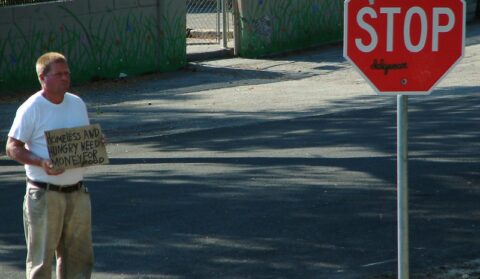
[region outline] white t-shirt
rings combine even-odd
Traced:
[[[49,158],[47,144],[44,132],[51,130],[89,125],[89,119],[85,103],[77,96],[70,93],[66,93],[62,104],[54,104],[41,95],[43,91],[39,91],[26,100],[18,109],[12,126],[8,135],[10,137],[21,141],[25,143],[26,148],[36,155],[42,158]],[[83,179],[84,168],[80,168],[67,170],[62,174],[55,176],[49,175],[40,167],[25,164],[26,174],[29,179],[36,181],[60,185],[67,185],[74,184]]]

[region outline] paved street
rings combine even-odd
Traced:
[[[275,58],[254,60],[236,58],[192,63],[182,71],[111,82],[105,82],[74,88],[87,103],[93,123],[100,123],[110,142],[108,149],[111,165],[88,168],[86,180],[92,196],[96,263],[93,279],[167,278],[290,278],[369,279],[390,278],[396,271],[396,98],[376,96],[359,74],[343,59],[340,44]],[[409,98],[411,270],[418,278],[427,278],[424,274],[480,258],[480,186],[480,129],[480,24],[469,25],[465,58],[429,96]],[[1,154],[0,160],[0,210],[4,212],[0,232],[0,278],[23,278],[25,249],[21,217],[24,188],[23,168]],[[6,135],[19,102],[0,103],[0,133]]]

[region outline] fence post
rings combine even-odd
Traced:
[[[234,35],[234,56],[238,56],[240,51],[240,14],[238,2],[240,0],[233,0],[233,19],[234,27],[233,25],[234,31],[233,29]]]
[[[227,0],[222,0],[222,4],[223,22],[223,34],[222,32],[223,38],[223,48],[228,48],[228,40],[227,31],[228,33],[227,26],[227,10],[226,6],[227,4]]]
[[[220,43],[221,40],[220,35],[220,18],[221,4],[221,0],[217,0],[217,6],[216,11],[217,15],[216,30],[217,34],[216,39],[217,37],[217,43]]]

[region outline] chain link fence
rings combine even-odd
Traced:
[[[187,40],[187,44],[191,45],[196,44],[219,44],[223,39],[223,30],[226,30],[227,40],[233,39],[233,31],[232,0],[187,0],[187,28],[186,32]]]

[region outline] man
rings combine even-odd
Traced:
[[[47,144],[44,131],[89,125],[89,120],[85,103],[77,96],[67,92],[70,86],[70,71],[66,58],[60,53],[50,52],[39,57],[36,64],[37,75],[42,89],[34,94],[19,107],[8,137],[6,148],[6,152],[9,157],[25,165],[27,180],[26,192],[23,209],[24,213],[24,227],[27,246],[26,273],[27,279],[36,279],[51,278],[52,261],[56,256],[57,266],[57,279],[77,279],[90,278],[93,266],[93,253],[91,231],[91,210],[90,197],[86,188],[83,184],[83,169],[79,168],[70,170],[54,169],[49,158]]]

